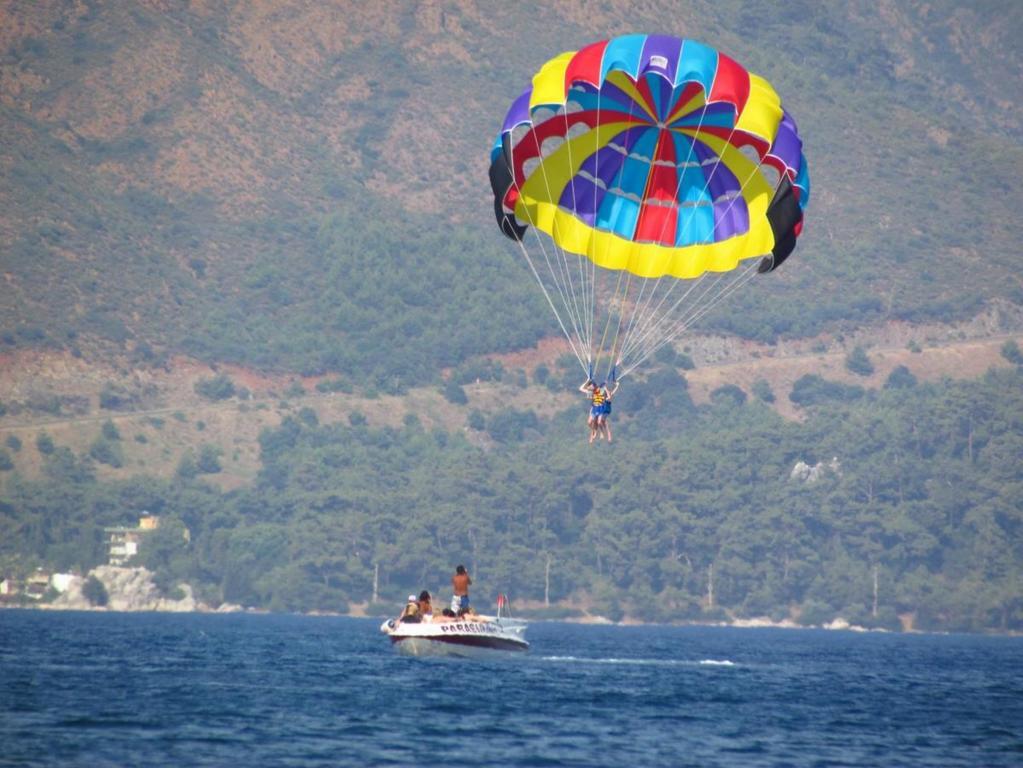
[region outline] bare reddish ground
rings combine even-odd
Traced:
[[[548,337],[539,341],[534,347],[498,355],[489,355],[490,359],[500,362],[506,370],[522,368],[530,375],[539,364],[549,365],[565,354],[571,354],[571,350],[566,340],[561,337]]]

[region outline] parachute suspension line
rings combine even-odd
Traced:
[[[615,358],[624,312],[624,308],[627,302],[633,276],[631,272],[626,272],[625,285],[624,291],[618,291],[621,286],[623,270],[618,270],[618,283],[617,283],[613,299],[608,302],[608,311],[603,335],[597,357],[598,361],[603,352],[609,331],[613,321],[612,311],[614,306],[618,306],[616,327],[609,352],[609,365],[614,366],[618,362]]]
[[[582,331],[582,340],[584,348],[589,348],[592,337],[592,309],[587,303],[586,278],[582,257],[576,257],[576,264],[578,268],[579,278],[578,306],[580,310],[580,327]],[[568,106],[570,99],[567,92],[562,111],[562,116],[565,128],[564,133],[570,168],[574,167],[569,122]],[[572,200],[572,209],[576,211],[576,187],[574,177],[570,181]],[[567,267],[567,255],[565,258]]]
[[[755,272],[746,277],[748,270],[737,277],[733,273],[720,273],[711,280],[711,285],[706,288],[693,305],[685,323],[686,328],[696,319],[705,315],[709,310],[701,311],[701,302],[716,286],[728,281],[722,274],[733,274],[733,281],[720,290],[723,295],[729,295],[736,289],[732,287],[740,278],[744,278],[740,284],[744,284]],[[666,312],[659,315],[657,320],[653,322],[645,332],[645,336],[658,332],[666,326],[670,326],[674,322],[671,318],[674,312],[695,286],[704,280],[709,273],[705,273],[694,281],[694,285]],[[726,214],[740,197],[763,163],[761,161],[753,171],[743,182],[740,187],[739,194],[731,199],[722,215]],[[715,305],[719,302],[719,298],[715,296],[712,300]],[[668,297],[670,290],[661,303]],[[641,341],[645,342],[646,338],[641,337]],[[713,232],[718,227],[715,223]],[[753,261],[754,266],[758,263]],[[676,333],[674,337],[680,335]],[[654,310],[659,309],[660,305]]]
[[[579,339],[580,345],[584,349],[589,346],[587,335],[583,329],[584,325],[584,317],[579,302],[579,294],[576,290],[572,280],[571,271],[566,251],[560,246],[557,231],[557,218],[553,218],[554,226],[551,236],[558,257],[557,261],[564,288],[563,295],[567,296],[566,305],[573,328]],[[542,143],[537,139],[537,145],[539,153],[539,168],[542,173],[547,199],[553,202],[552,194],[544,156]],[[531,121],[530,129],[536,139],[535,124]],[[552,271],[552,275],[557,282],[558,278]]]
[[[543,256],[551,282],[556,290],[569,321],[567,326],[553,300],[547,286],[523,242],[517,240],[530,267],[553,311],[573,353],[585,371],[587,366],[583,351],[583,335],[579,327],[579,313],[577,307],[573,307],[573,298],[568,281],[559,280],[559,272],[563,272],[558,257],[564,262],[564,254],[560,249],[553,237],[552,239],[556,252],[554,260],[559,266],[555,266],[529,210],[528,206],[524,205],[529,224]],[[521,197],[521,191],[513,167],[512,172],[512,182]],[[543,168],[542,148],[538,142],[537,146],[540,151],[539,167]],[[530,130],[535,134],[535,127],[530,122]],[[544,172],[545,186],[549,186]],[[568,331],[568,326],[572,327],[572,332]]]
[[[536,269],[532,259],[530,257],[528,251],[522,241],[517,239],[516,241],[520,248],[526,261],[534,275],[549,305],[554,313],[559,325],[575,356],[579,361],[585,370],[586,366],[583,359],[581,352],[577,347],[575,338],[568,331],[556,306],[548,290]]]
[[[682,331],[686,329],[697,319],[707,314],[711,307],[719,303],[721,298],[733,293],[738,284],[744,284],[750,278],[746,276],[748,269],[741,275],[742,283],[738,282],[740,278],[735,278],[731,284],[724,287],[718,295],[711,299],[712,304],[701,311],[700,301],[706,296],[714,286],[709,286],[700,296],[687,317],[682,321]],[[658,311],[675,287],[674,282],[661,301],[654,309],[652,314],[648,314],[644,319],[644,332],[641,336],[641,345],[647,341],[646,337],[652,333],[657,332],[672,322],[670,318],[682,301],[676,301],[669,311],[658,317],[656,321],[652,320],[652,315],[656,315]],[[743,192],[764,162],[759,159],[753,170],[742,182],[738,194],[731,198],[721,217],[712,225],[712,236],[725,215],[731,210],[737,200],[743,197]],[[704,194],[709,189],[709,185],[722,162],[720,156],[711,172],[707,177],[703,188]],[[702,125],[702,116],[690,146],[690,157]],[[735,131],[734,123],[725,142],[725,146],[730,146]],[[715,284],[726,281],[720,275],[711,282]],[[656,343],[654,351],[668,342]],[[697,283],[702,282],[707,273],[705,273],[697,279]],[[676,191],[676,199],[681,185],[681,176]],[[672,340],[680,335],[680,331],[671,335]],[[681,298],[688,296],[692,288]],[[645,353],[643,359],[648,357],[650,353]],[[692,218],[686,222],[687,228]]]
[[[670,296],[674,289],[681,280],[674,280],[655,307],[647,309],[648,315],[637,329],[636,333],[630,335],[622,352],[623,360],[636,349],[641,349],[647,344],[650,336],[655,333],[668,317],[686,301],[693,292],[697,290],[706,277],[706,272],[697,278],[689,281],[686,289],[681,296],[670,305],[668,310],[662,314],[658,312]],[[632,366],[627,369],[631,370]]]
[[[619,300],[619,290],[621,286],[621,270],[617,270],[619,273],[613,298],[607,302],[607,314],[604,331],[599,347],[594,354],[598,360],[602,353],[612,319],[613,307],[618,306],[618,321],[611,352],[612,358],[612,366],[615,362],[613,357],[630,287],[631,283],[632,273],[628,273],[624,292]],[[597,188],[600,182],[599,163],[600,157],[599,150],[595,152],[594,187],[594,228],[598,225],[598,209],[596,203]],[[600,113],[601,89],[597,88],[597,119],[594,130],[600,130]],[[630,98],[626,124],[631,126],[636,102]],[[626,165],[623,160],[621,168],[607,185],[607,192],[610,192],[612,186],[625,170]],[[605,238],[605,261],[614,236],[613,232],[609,232],[609,237]],[[627,160],[631,154],[627,139],[621,149]],[[590,257],[594,272],[596,275],[596,261]],[[628,134],[628,127],[624,133]]]
[[[597,280],[598,274],[596,262],[587,255],[588,266],[591,278],[590,287],[590,305],[591,309],[590,320],[590,335],[591,345],[588,351],[592,357],[592,341],[597,312]],[[594,213],[594,225],[597,220],[597,198],[599,174],[599,163],[600,157],[598,148],[594,154],[595,167],[594,172],[593,195],[592,205]],[[593,130],[599,130],[601,123],[601,104],[602,90],[597,88],[597,100],[596,117]],[[618,280],[619,284],[621,278],[619,274]]]
[[[752,279],[757,273],[758,262],[754,261],[741,272],[733,275],[732,279],[711,298],[707,301],[694,308],[686,315],[675,322],[674,326],[669,328],[659,340],[654,340],[644,352],[642,359],[644,360],[663,346],[672,342],[684,333],[694,324]],[[714,287],[719,287],[724,280],[718,280]]]
[[[647,358],[658,349],[677,337],[697,319],[705,314],[709,307],[716,305],[723,294],[732,292],[720,287],[725,278],[718,277],[711,279],[696,299],[689,303],[686,310],[679,316],[675,316],[675,311],[684,303],[685,297],[680,298],[672,306],[634,347],[638,352],[638,358],[630,366],[630,370]],[[708,299],[715,289],[719,289],[717,294]],[[698,284],[703,282],[703,276],[695,282]],[[738,279],[733,274],[733,283]]]
[[[630,318],[629,326],[624,340],[621,356],[625,358],[634,327],[639,331],[645,330],[667,298],[673,291],[678,280],[672,280],[665,294],[655,307],[651,310],[653,299],[664,275],[653,279],[653,286],[650,293],[650,297],[644,305],[642,301],[642,291],[636,306]],[[674,198],[677,202],[685,175],[685,171],[689,166],[695,152],[695,144],[703,125],[707,104],[705,98],[703,111],[697,124],[695,134],[690,140],[685,161],[679,168]],[[662,224],[662,228],[657,241],[662,243],[667,229],[668,217]],[[691,218],[686,221],[682,234],[687,233]],[[704,186],[704,193],[708,189],[710,180],[706,179]],[[678,210],[680,215],[682,207],[679,203]],[[638,318],[638,326],[633,325]]]
[[[599,367],[599,361],[605,344],[612,320],[611,309],[618,297],[621,287],[624,270],[619,270],[617,273],[617,279],[614,294],[614,301],[608,301],[608,310],[599,346],[594,352],[594,361],[596,366]],[[629,288],[626,287],[626,294]]]
[[[648,345],[620,376],[622,376],[639,366],[662,347],[672,342],[687,331],[690,326],[704,316],[733,293],[748,282],[757,274],[758,262],[753,260],[743,271],[715,296],[704,305],[694,309],[690,314],[680,320],[657,340]]]
[[[543,239],[540,235],[528,207],[524,205],[530,228],[538,244],[552,282],[557,291],[562,304],[576,335],[570,333],[541,275],[522,240],[516,238],[524,257],[555,316],[562,331],[566,338],[573,353],[585,371],[586,364],[580,348],[581,338],[575,318],[572,314],[572,307],[565,292],[565,288],[557,278],[557,272],[552,264]],[[520,197],[522,192],[517,180],[513,166],[511,175],[513,184]],[[530,130],[534,130],[531,123]],[[540,164],[542,168],[542,154]]]

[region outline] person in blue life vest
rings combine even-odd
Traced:
[[[603,403],[601,411],[598,417],[597,432],[603,431],[608,442],[612,442],[612,436],[608,418],[612,410],[612,399],[618,390],[619,386],[619,382],[615,381],[612,389],[608,389],[606,382],[599,385],[599,389],[603,396]]]

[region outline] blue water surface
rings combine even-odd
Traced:
[[[807,630],[594,626],[539,622],[529,627],[530,653],[481,661],[398,657],[378,630],[379,621],[336,617],[85,613],[0,610],[0,766],[455,766],[1023,766],[1023,639],[1007,637],[867,634]]]

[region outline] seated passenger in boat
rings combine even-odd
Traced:
[[[433,620],[433,612],[431,599],[431,595],[427,590],[423,590],[420,594],[418,599],[419,611],[422,621],[429,622]]]
[[[487,623],[489,619],[479,614],[470,605],[470,607],[460,610],[457,615],[460,620],[482,623]]]
[[[415,595],[410,595],[408,599],[407,603],[399,617],[399,622],[406,623],[417,623],[421,622],[420,607]]]

